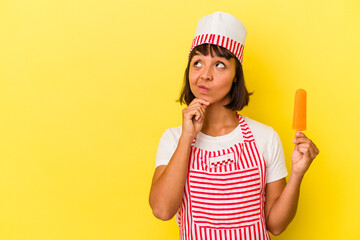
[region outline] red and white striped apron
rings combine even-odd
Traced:
[[[207,151],[194,146],[196,137],[191,145],[188,175],[181,206],[180,207],[176,219],[180,229],[180,240],[246,240],[271,239],[266,229],[264,217],[265,189],[265,183],[266,170],[265,161],[257,147],[252,133],[241,116],[237,113],[244,140],[227,149],[223,149],[218,151]]]

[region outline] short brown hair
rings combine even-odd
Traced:
[[[177,100],[181,105],[184,104],[189,105],[195,97],[190,88],[189,79],[189,73],[190,63],[192,59],[196,52],[200,52],[202,54],[206,56],[210,53],[213,58],[213,51],[217,56],[226,58],[228,60],[234,57],[236,64],[236,69],[235,78],[232,86],[230,90],[230,101],[225,107],[232,110],[237,111],[241,110],[248,105],[249,101],[249,96],[253,94],[248,92],[245,85],[243,71],[242,66],[237,58],[229,51],[227,49],[217,45],[211,44],[203,44],[194,48],[190,54],[187,66],[185,72],[184,77],[184,81],[180,96]]]

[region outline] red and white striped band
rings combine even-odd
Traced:
[[[232,52],[239,61],[242,66],[243,54],[244,46],[243,44],[232,39],[231,38],[220,35],[214,34],[203,34],[194,37],[191,48],[189,53],[189,57],[191,52],[196,46],[207,43],[214,44],[225,48]]]

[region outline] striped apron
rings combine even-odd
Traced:
[[[177,222],[179,226],[181,240],[246,240],[271,239],[266,229],[264,217],[265,189],[265,183],[266,170],[265,161],[257,147],[252,133],[241,116],[237,114],[244,141],[239,143],[229,148],[216,151],[207,151],[194,146],[195,138],[190,149],[189,169],[182,202],[176,217]]]

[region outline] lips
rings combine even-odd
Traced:
[[[204,85],[200,85],[199,88],[202,90],[207,91],[210,89]]]

